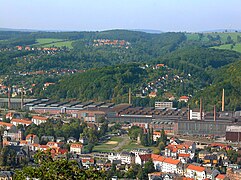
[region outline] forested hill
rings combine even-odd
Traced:
[[[91,100],[100,101],[112,100],[116,98],[121,98],[128,93],[129,88],[136,89],[143,80],[147,75],[146,70],[142,69],[136,63],[131,65],[120,65],[113,67],[109,67],[98,69],[91,69],[84,73],[76,74],[72,76],[68,76],[62,79],[59,83],[54,86],[50,86],[44,93],[45,96],[55,98],[71,98],[71,99],[75,98],[79,99],[83,101]]]
[[[125,30],[109,30],[111,31],[93,32],[32,32],[0,31],[0,78],[1,84],[5,86],[12,85],[19,87],[24,85],[26,89],[30,89],[30,97],[67,98],[76,98],[84,101],[89,100],[104,101],[106,100],[118,102],[127,100],[128,90],[131,86],[134,97],[141,96],[143,101],[150,100],[149,94],[153,92],[157,92],[157,97],[152,99],[162,101],[167,100],[169,96],[175,96],[176,100],[182,95],[187,95],[194,98],[193,105],[195,100],[202,96],[206,96],[206,102],[212,104],[218,101],[217,93],[223,88],[232,89],[227,91],[227,104],[229,109],[240,106],[240,101],[231,100],[239,94],[240,85],[236,80],[240,78],[238,72],[229,70],[239,66],[241,55],[241,33],[189,33],[175,32],[155,34]],[[46,88],[42,88],[45,82],[52,82],[56,84]],[[156,68],[156,64],[164,64],[162,68]],[[4,96],[5,89],[0,92]],[[77,72],[83,73],[73,74]]]
[[[222,89],[225,89],[225,98],[226,110],[240,110],[241,108],[241,76],[241,60],[239,60],[239,61],[223,67],[213,72],[212,77],[213,75],[213,83],[211,86],[207,86],[204,90],[198,92],[194,98],[192,99],[192,103],[195,107],[195,104],[201,96],[203,99],[203,103],[207,110],[208,109],[212,109],[214,104],[215,105],[216,105],[218,110],[222,110],[221,109]]]

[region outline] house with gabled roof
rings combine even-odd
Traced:
[[[161,171],[163,163],[163,162],[165,159],[165,157],[159,155],[153,154],[151,154],[151,158],[153,162],[154,166],[157,171]]]
[[[26,140],[27,144],[32,144],[37,143],[38,144],[39,143],[39,139],[37,135],[33,134],[29,134],[26,136]]]
[[[139,154],[135,157],[135,163],[137,164],[144,165],[147,161],[151,160],[151,154],[141,154],[143,155]]]
[[[10,123],[8,123],[0,121],[0,127],[6,128],[8,130],[16,130],[16,126]]]
[[[170,158],[165,158],[163,162],[161,171],[163,172],[172,173],[182,174],[183,172],[183,167],[181,161],[176,159]]]
[[[46,123],[48,119],[47,117],[37,116],[33,116],[31,120],[34,124],[38,125],[44,123]]]
[[[70,146],[70,152],[78,154],[82,154],[83,149],[83,145],[80,143],[72,143]]]
[[[32,123],[32,121],[28,119],[12,119],[11,122],[13,124],[16,126],[20,125],[27,126],[31,125]]]
[[[193,179],[202,180],[206,178],[206,176],[205,167],[200,166],[192,164],[191,164],[187,166],[186,171],[186,177],[195,178]]]

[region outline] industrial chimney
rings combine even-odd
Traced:
[[[21,92],[21,109],[23,109],[24,103],[24,102],[23,89],[22,87]]]
[[[131,104],[131,88],[129,88],[129,104]]]
[[[202,107],[202,98],[200,98],[200,119],[201,121],[203,119],[202,114],[202,110],[203,112]]]
[[[11,109],[11,87],[9,85],[8,90],[8,109]]]
[[[216,105],[214,105],[214,113],[213,111],[214,115],[214,122],[216,122]]]
[[[222,113],[224,111],[225,107],[225,95],[224,90],[223,88],[222,99]]]
[[[190,117],[190,105],[188,103],[188,120],[192,119]]]

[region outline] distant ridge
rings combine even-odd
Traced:
[[[218,29],[216,30],[212,30],[202,31],[199,32],[203,33],[209,33],[220,32],[218,33],[223,32],[225,33],[225,32],[229,33],[236,32],[241,32],[241,30],[233,29]]]
[[[132,31],[138,31],[152,34],[159,34],[164,32],[159,30],[158,30],[144,29],[129,29]]]

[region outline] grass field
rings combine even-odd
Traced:
[[[61,41],[64,41],[64,39],[60,39],[48,38],[38,38],[40,39],[36,39],[37,43],[36,45],[41,45],[53,43]]]
[[[96,152],[110,152],[119,145],[119,143],[123,141],[125,137],[117,136],[118,137],[113,137],[108,141],[102,144],[98,144],[98,145],[94,147],[93,151]]]
[[[226,45],[216,46],[211,48],[220,49],[224,49],[236,51],[241,53],[241,44],[236,44],[235,47],[234,45],[232,50],[231,47],[233,45],[229,44],[224,44]]]
[[[54,47],[52,46],[57,47],[61,47],[65,46],[71,49],[72,47],[73,49],[72,44],[73,41],[63,41],[61,42],[57,42],[44,45],[43,47]]]
[[[209,41],[207,37],[209,35],[214,36],[212,37],[216,37],[218,35],[220,36],[222,43],[225,43],[227,39],[228,36],[230,36],[234,42],[237,42],[237,37],[238,35],[241,36],[241,33],[239,32],[235,33],[237,32],[232,32],[234,33],[201,33],[204,35],[202,39],[202,41],[206,42]],[[187,39],[188,40],[198,41],[199,39],[199,37],[197,33],[186,33]]]
[[[74,41],[69,41],[64,39],[60,39],[46,38],[40,38],[36,40],[38,42],[35,45],[39,47],[61,47],[65,46],[69,48],[73,48],[72,46],[72,42]]]

